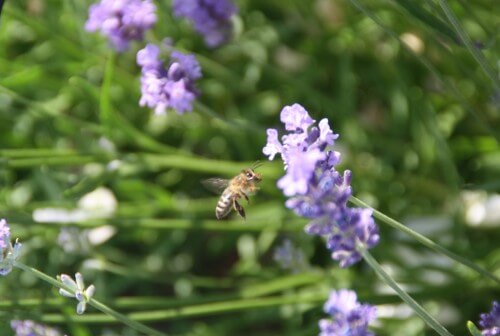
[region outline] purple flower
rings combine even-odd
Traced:
[[[324,236],[327,241],[327,246],[332,252],[332,258],[339,261],[341,267],[346,267],[359,261],[362,257],[358,251],[359,247],[370,248],[376,245],[379,240],[378,228],[374,221],[370,209],[347,208],[347,202],[352,194],[351,183],[351,171],[346,171],[341,175],[334,167],[340,163],[340,153],[332,150],[338,135],[332,132],[327,119],[323,119],[319,122],[318,127],[314,126],[315,122],[300,104],[283,107],[280,118],[288,132],[278,140],[278,131],[274,129],[267,129],[267,143],[262,152],[272,160],[279,153],[284,163],[286,174],[278,181],[277,185],[285,195],[291,197],[286,201],[286,206],[294,211],[297,215],[312,219],[305,229],[308,234]]]
[[[343,212],[343,217],[337,220],[339,227],[334,233],[329,235],[327,242],[327,246],[332,252],[332,258],[339,261],[341,267],[347,267],[361,260],[361,255],[357,250],[357,244],[361,244],[368,248],[375,246],[379,240],[378,228],[373,219],[371,209],[353,208],[345,208]]]
[[[230,19],[237,11],[236,7],[230,0],[173,0],[173,11],[175,16],[180,17],[185,17],[193,24],[196,31],[203,35],[206,45],[210,47],[216,47],[228,41],[232,34],[232,26]]]
[[[156,20],[156,7],[151,0],[101,0],[100,2],[90,6],[89,11],[89,17],[85,24],[85,29],[92,32],[99,31],[108,38],[111,44],[117,51],[122,52],[128,49],[130,41],[135,40],[142,40],[145,32],[155,24]]]
[[[58,330],[39,324],[35,323],[34,321],[28,320],[12,320],[11,323],[11,327],[15,333],[15,336],[61,336],[61,334]]]
[[[308,268],[308,263],[304,255],[303,251],[293,245],[292,241],[285,239],[280,246],[276,247],[274,251],[273,258],[281,267],[281,268],[290,270],[295,273],[302,271]]]
[[[315,170],[317,162],[325,159],[325,154],[318,149],[314,148],[308,151],[304,151],[297,148],[293,148],[287,154],[289,155],[288,160],[288,167],[286,175],[279,180],[277,186],[284,191],[285,196],[293,196],[299,194],[305,194],[308,190],[308,183]]]
[[[137,55],[137,64],[142,67],[141,84],[141,90],[142,94],[139,104],[142,106],[147,106],[155,109],[155,114],[164,114],[167,108],[171,108],[180,113],[192,110],[192,105],[194,100],[199,94],[195,87],[195,80],[202,77],[201,67],[193,55],[186,55],[176,51],[172,52],[171,57],[172,60],[168,68],[164,67],[160,59],[160,50],[158,46],[149,43],[145,48],[139,51]]]
[[[297,131],[301,133],[307,130],[308,127],[312,125],[315,121],[311,118],[306,110],[299,104],[295,104],[291,106],[285,106],[282,110],[280,114],[280,118],[281,122],[285,124],[285,129],[289,131]]]
[[[16,241],[13,247],[11,242],[10,229],[5,219],[0,219],[0,275],[5,276],[11,272],[13,265],[15,261],[19,257],[22,245]]]
[[[499,302],[495,301],[494,300],[492,310],[488,313],[481,314],[479,324],[483,328],[482,333],[483,336],[496,336],[500,335],[500,306]]]
[[[323,319],[319,321],[320,332],[319,336],[371,336],[375,334],[367,330],[368,324],[376,318],[376,308],[367,304],[360,304],[357,300],[357,296],[354,291],[342,289],[344,290],[332,291],[328,300],[324,306],[324,311],[330,315],[332,319]]]
[[[10,246],[10,229],[5,219],[0,219],[0,251],[2,251],[6,249]]]

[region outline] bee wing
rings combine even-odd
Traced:
[[[202,183],[206,188],[216,193],[221,193],[229,184],[229,180],[220,178],[208,178],[210,179],[203,180]]]

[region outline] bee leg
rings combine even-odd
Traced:
[[[246,217],[244,209],[235,199],[233,203],[233,205],[234,209],[238,212],[241,217],[246,220]]]
[[[246,199],[248,205],[250,202],[250,201],[248,197],[245,193],[242,192],[241,194],[242,194],[245,199]]]

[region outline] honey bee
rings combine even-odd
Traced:
[[[227,216],[233,208],[244,219],[246,219],[245,210],[238,201],[242,196],[249,204],[249,199],[248,195],[255,192],[260,188],[256,185],[262,180],[262,175],[253,171],[261,164],[257,163],[250,168],[247,168],[241,171],[242,172],[230,180],[219,178],[211,178],[203,181],[203,184],[208,188],[214,191],[222,193],[215,210],[216,219],[221,219]]]

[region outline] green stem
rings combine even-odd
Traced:
[[[190,157],[178,155],[163,155],[143,153],[136,153],[128,156],[129,162],[155,169],[175,168],[206,173],[215,174],[232,177],[238,174],[242,169],[250,167],[255,162],[240,162],[217,160],[209,159],[199,156]],[[263,166],[258,168],[259,172],[263,175],[265,179],[276,179],[281,176],[282,172],[277,164],[265,162]]]
[[[146,335],[157,336],[166,336],[166,334],[153,329],[126,316],[122,314],[117,312],[105,305],[92,298],[87,302],[92,306],[106,314],[136,330]],[[73,294],[73,290],[59,281],[36,269],[26,265],[22,262],[16,261],[13,265],[35,276],[44,281],[45,281],[58,288],[63,289]]]
[[[236,219],[228,221],[190,219],[167,218],[161,219],[150,218],[144,219],[137,219],[117,218],[109,220],[92,220],[81,222],[71,222],[63,223],[59,222],[47,223],[33,223],[33,226],[49,228],[56,228],[69,225],[76,226],[82,228],[94,228],[109,223],[120,228],[139,228],[144,229],[167,230],[177,229],[178,230],[198,230],[207,231],[236,232],[259,232],[264,230],[269,231],[292,232],[303,231],[304,221],[290,221],[283,225],[283,219],[278,216],[275,217],[267,216],[265,217],[248,218],[246,222],[241,219]]]
[[[316,304],[325,300],[325,293],[316,293],[318,294],[282,296],[276,297],[259,298],[243,299],[180,307],[171,309],[147,311],[129,314],[135,321],[146,321],[150,322],[157,321],[162,321],[188,317],[212,315],[218,313],[233,313],[236,311],[293,304]],[[45,314],[42,319],[44,322],[59,323],[69,320],[84,323],[108,323],[113,321],[105,316],[95,314],[87,314],[80,316],[75,316],[69,317],[58,314]]]
[[[492,68],[483,54],[479,49],[474,46],[469,36],[461,26],[457,18],[445,0],[438,0],[439,3],[446,16],[454,28],[461,40],[464,44],[468,50],[481,67],[485,74],[489,77],[493,84],[496,90],[500,89],[500,81]]]
[[[53,111],[49,110],[46,106],[41,103],[31,100],[20,95],[14,91],[6,87],[0,85],[0,92],[2,92],[13,98],[16,101],[30,108],[32,113],[36,113],[38,115],[55,119],[58,118],[68,121],[78,126],[82,127],[86,127],[94,132],[98,134],[104,134],[102,126],[94,123],[90,122],[68,115],[61,113],[56,113]]]
[[[435,319],[419,304],[407,293],[400,287],[398,285],[393,278],[384,271],[381,266],[371,255],[367,250],[362,247],[358,248],[364,259],[372,268],[382,280],[394,290],[402,300],[406,302],[427,324],[439,334],[443,336],[452,336],[452,334],[445,328]]]
[[[406,226],[375,209],[374,209],[364,202],[353,195],[349,201],[358,206],[369,208],[373,210],[374,217],[384,222],[394,228],[407,234],[425,246],[448,257],[453,260],[466,266],[480,274],[495,281],[500,284],[500,279],[496,276],[469,260],[441,246],[428,238],[412,230]]]
[[[227,128],[239,129],[243,129],[258,133],[262,133],[262,128],[255,124],[247,120],[231,118],[231,120],[227,120],[225,119],[207,106],[198,101],[195,101],[194,106],[195,110],[211,118],[215,119],[221,123]]]
[[[44,166],[67,166],[80,165],[88,163],[99,162],[108,162],[109,160],[102,157],[95,156],[89,155],[69,155],[67,156],[39,157],[26,158],[12,159],[7,159],[6,163],[8,167],[13,168],[24,168]]]
[[[69,149],[63,149],[41,148],[17,148],[15,149],[4,149],[0,150],[0,157],[17,158],[42,157],[53,157],[70,156],[77,155],[76,151]]]

